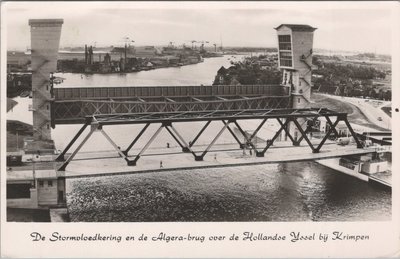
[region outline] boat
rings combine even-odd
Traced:
[[[30,95],[30,91],[23,91],[22,93],[21,91],[20,97],[28,97]]]
[[[376,182],[387,187],[391,187],[391,171],[389,166],[389,162],[384,158],[382,156],[383,153],[379,154],[374,154],[351,156],[343,157],[339,158],[335,158],[316,160],[316,162],[327,167],[339,172],[352,176],[364,181],[369,182]]]

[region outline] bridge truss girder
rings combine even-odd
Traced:
[[[57,100],[53,103],[52,110],[52,125],[54,128],[56,124],[83,123],[86,116],[92,115],[105,114],[143,113],[156,112],[172,112],[195,111],[233,110],[266,109],[291,108],[290,96],[222,96],[197,96],[195,97],[187,96],[185,97],[163,97],[151,98],[137,97],[133,99],[111,99],[103,100],[99,99],[79,100]]]
[[[340,121],[344,121],[356,143],[358,148],[362,148],[362,145],[347,119],[347,113],[339,113],[326,109],[317,109],[311,108],[307,109],[282,109],[218,111],[155,113],[149,113],[102,115],[87,116],[84,124],[56,160],[59,161],[65,161],[58,171],[64,171],[68,165],[86,142],[94,132],[101,132],[108,142],[110,142],[120,157],[126,161],[128,166],[134,166],[147,149],[156,138],[164,127],[182,149],[182,153],[191,153],[196,161],[202,161],[205,156],[225,130],[228,130],[242,149],[248,147],[254,151],[257,157],[264,157],[267,150],[271,147],[282,131],[285,131],[294,146],[299,146],[301,141],[305,140],[313,153],[318,153],[328,138],[332,134],[339,138],[336,127]],[[121,125],[134,124],[140,124],[145,126],[142,129],[134,138],[125,150],[121,150],[119,146],[111,138],[104,130],[105,125]],[[325,135],[317,146],[313,145],[307,135],[309,128],[304,129],[298,120],[302,120],[310,118],[314,119],[320,117],[325,117],[330,126]],[[255,137],[266,121],[272,119],[278,120],[280,127],[276,132],[272,139],[267,140],[266,146],[262,149],[258,149],[253,141]],[[195,143],[212,121],[221,121],[224,125],[216,134],[209,144],[204,150],[194,151],[193,147]],[[192,122],[195,121],[201,121],[206,122],[192,141],[185,140],[174,125],[174,123],[185,122]],[[139,152],[131,158],[129,154],[132,148],[151,124],[159,124],[159,127]],[[240,120],[262,119],[261,123],[256,128],[251,135],[247,134],[240,125]],[[66,153],[89,125],[91,130],[68,158],[64,159]],[[291,135],[288,126],[291,121],[300,133],[300,138],[297,139]],[[231,123],[236,126],[241,136],[238,136],[230,127]],[[335,117],[335,122],[332,123],[331,117]],[[244,142],[239,140],[244,138]]]

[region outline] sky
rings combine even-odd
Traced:
[[[167,45],[170,41],[177,45],[185,44],[191,46],[190,40],[209,41],[209,47],[214,43],[226,46],[277,47],[277,37],[274,28],[283,23],[307,24],[317,28],[314,34],[314,48],[337,50],[372,52],[387,54],[391,54],[394,8],[393,2],[380,3],[372,2],[357,3],[353,2],[252,2],[248,3],[240,2],[191,2],[136,3],[130,2],[75,2],[71,3],[61,2],[19,2],[13,3],[9,2],[2,5],[2,26],[6,26],[7,50],[23,50],[30,46],[30,31],[28,20],[34,18],[64,18],[60,43],[61,47],[90,45],[96,42],[96,46],[123,45],[125,36],[135,41],[134,45]]]

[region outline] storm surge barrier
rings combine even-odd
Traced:
[[[148,86],[126,87],[75,87],[53,88],[53,100],[51,110],[51,117],[52,127],[54,128],[56,124],[76,124],[85,123],[85,116],[104,114],[142,113],[155,112],[212,111],[218,110],[271,109],[291,108],[291,101],[290,88],[279,85],[202,85],[198,86]]]

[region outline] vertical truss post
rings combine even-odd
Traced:
[[[146,130],[149,127],[150,123],[147,123],[145,126],[139,133],[127,148],[123,153],[127,156],[129,151],[130,151],[132,147],[133,147],[143,134]]]
[[[163,125],[161,125],[142,149],[136,156],[134,159],[135,160],[129,160],[128,162],[128,166],[132,166],[136,165],[136,163],[141,156],[147,149],[154,140],[158,135],[162,129],[163,127]]]
[[[243,149],[245,145],[246,144],[241,143],[241,142],[234,132],[233,131],[229,126],[229,123],[231,122],[226,123],[228,122],[224,122],[226,121],[224,120],[221,121],[225,124],[223,125],[227,125],[228,124],[227,128],[228,130],[237,142],[239,145],[241,149]]]
[[[309,145],[313,152],[314,153],[318,153],[319,151],[320,150],[316,150],[309,139],[308,138],[306,134],[299,123],[298,122],[296,118],[292,119],[292,120],[300,132],[302,136],[306,141],[308,145]]]
[[[226,123],[224,123],[224,127],[220,130],[216,136],[208,146],[204,152],[199,156],[195,156],[195,160],[198,161],[203,161],[203,159],[206,154],[209,150],[214,144],[221,135],[228,127],[230,122],[229,121]]]
[[[72,160],[82,147],[96,130],[96,128],[99,126],[96,124],[92,124],[91,127],[90,131],[88,134],[75,150],[71,155],[62,165],[58,170],[59,171],[65,171],[65,170],[67,166]]]
[[[359,140],[356,133],[355,133],[347,119],[347,113],[346,115],[342,115],[341,120],[343,120],[348,128],[350,132],[357,144],[357,148],[363,148],[363,146],[361,142]]]
[[[65,159],[65,155],[66,153],[76,141],[86,128],[90,123],[91,122],[91,118],[87,118],[86,122],[77,133],[73,138],[62,152],[62,153],[59,154],[55,160],[58,161],[64,161]]]
[[[211,120],[209,120],[202,128],[192,141],[189,143],[189,147],[192,147],[198,139],[200,136],[209,125],[211,122]]]
[[[265,152],[268,150],[268,149],[273,143],[276,139],[281,133],[284,128],[287,127],[288,124],[290,120],[286,120],[284,124],[281,127],[276,133],[272,139],[271,140],[267,140],[267,144],[266,146],[261,152],[257,151],[256,152],[256,156],[259,157],[264,157]]]
[[[290,131],[287,128],[288,123],[284,128],[284,123],[282,123],[282,121],[278,118],[276,118],[279,123],[285,132],[288,137],[289,137],[292,142],[293,146],[299,146],[300,142],[301,141],[295,141],[291,134],[290,135]],[[288,118],[285,120],[290,122],[290,120],[292,119]]]

